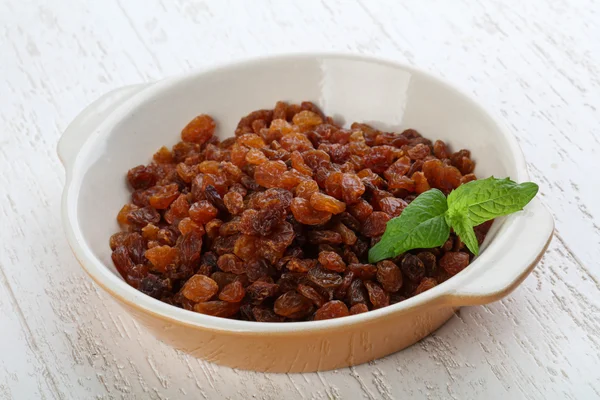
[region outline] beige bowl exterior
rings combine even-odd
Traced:
[[[208,361],[234,368],[264,372],[295,373],[331,370],[361,364],[394,353],[407,347],[427,336],[446,322],[456,311],[450,307],[435,309],[417,310],[401,315],[394,315],[362,324],[346,325],[311,332],[275,333],[264,333],[260,334],[210,330],[199,327],[170,322],[145,313],[134,307],[121,303],[129,313],[160,340],[184,352]]]
[[[177,308],[151,298],[128,286],[114,270],[107,247],[108,238],[114,229],[115,204],[121,203],[127,188],[114,189],[110,185],[134,163],[116,156],[107,163],[105,153],[109,148],[111,157],[126,148],[137,151],[136,159],[141,160],[165,142],[159,131],[150,142],[135,148],[118,142],[144,131],[144,138],[153,136],[144,117],[131,126],[137,115],[147,113],[149,121],[160,111],[152,112],[148,108],[163,101],[169,104],[182,98],[180,107],[172,108],[180,113],[191,103],[194,85],[207,85],[235,93],[240,89],[236,78],[262,86],[261,80],[289,82],[288,71],[295,74],[294,83],[281,96],[293,96],[302,99],[321,98],[327,112],[353,115],[364,111],[379,94],[369,92],[376,83],[383,94],[391,82],[399,88],[405,84],[404,112],[412,127],[435,130],[429,124],[468,120],[489,136],[460,137],[471,134],[466,128],[458,127],[449,141],[475,143],[481,157],[478,169],[484,175],[509,175],[518,182],[528,180],[526,165],[514,138],[470,98],[417,69],[382,60],[348,55],[295,55],[248,62],[192,74],[158,84],[126,87],[107,94],[84,110],[71,124],[59,142],[58,151],[67,173],[62,208],[63,222],[68,240],[75,255],[86,272],[133,316],[159,339],[180,350],[206,360],[236,368],[269,372],[304,372],[334,369],[363,363],[399,351],[422,339],[447,321],[460,306],[482,304],[498,300],[513,290],[532,270],[544,253],[552,236],[554,219],[536,198],[521,212],[495,222],[480,255],[469,267],[453,278],[424,293],[397,304],[363,314],[327,321],[269,324],[216,318]],[[375,76],[364,90],[364,96],[352,97],[362,104],[347,103],[345,92],[336,97],[336,85],[341,85],[343,91],[348,89],[348,83],[359,84],[355,76]],[[373,118],[393,125],[396,110],[379,110]],[[434,118],[430,118],[430,98],[445,104]],[[225,98],[223,105],[231,103],[232,115],[239,116],[233,95]],[[177,124],[190,120],[168,112],[163,119],[173,119]],[[225,115],[219,120],[225,120],[225,131],[233,132],[231,118]],[[413,90],[414,81],[421,81],[424,90]],[[322,96],[310,95],[311,88],[323,92]],[[158,119],[154,123],[159,126],[164,120]]]

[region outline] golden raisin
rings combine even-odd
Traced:
[[[213,119],[207,115],[203,114],[198,116],[188,123],[181,133],[182,140],[185,142],[191,142],[196,143],[201,145],[207,142],[212,136],[215,130],[216,125]]]

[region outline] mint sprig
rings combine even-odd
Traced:
[[[385,231],[380,241],[369,250],[369,262],[374,262],[393,257],[415,248],[429,248],[441,246],[449,237],[451,227],[471,252],[475,255],[479,255],[479,246],[473,227],[489,220],[521,210],[538,192],[538,185],[531,182],[518,184],[507,178],[502,179],[490,178],[473,181],[463,185],[451,192],[447,198],[438,189],[432,189],[420,195],[404,209],[401,215],[388,221]]]
[[[401,215],[388,221],[385,231],[381,239],[369,252],[369,260],[373,262],[392,257],[414,248],[425,248],[441,246],[447,239],[450,233],[450,227],[447,223],[445,217],[448,208],[446,198],[442,192],[436,189],[432,189],[420,195],[404,209]]]

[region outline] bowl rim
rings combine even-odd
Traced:
[[[153,298],[128,285],[121,277],[115,274],[102,262],[98,259],[87,245],[78,223],[76,206],[81,180],[74,179],[83,174],[77,168],[83,161],[78,157],[72,165],[66,166],[67,176],[63,193],[62,210],[62,219],[69,244],[79,263],[92,279],[112,296],[135,309],[173,323],[220,332],[294,334],[312,332],[352,325],[362,324],[408,312],[421,307],[443,306],[457,286],[471,275],[464,272],[419,295],[383,308],[342,318],[317,321],[270,323],[236,320],[205,315],[176,307]],[[505,141],[513,158],[518,176],[510,178],[519,181],[527,180],[529,176],[523,154],[516,139],[497,115],[480,104],[472,95],[461,90],[442,78],[436,76],[422,69],[384,57],[343,52],[294,52],[260,57],[250,57],[195,69],[179,75],[151,83],[122,103],[99,124],[94,134],[87,138],[79,150],[81,153],[102,132],[113,129],[119,122],[133,111],[173,87],[189,79],[201,79],[203,74],[235,70],[267,63],[314,59],[334,59],[354,62],[358,61],[383,65],[425,77],[462,97],[474,110],[488,117]],[[481,258],[477,258],[466,269],[477,270]],[[509,215],[504,225],[510,220],[519,219],[518,215]],[[494,243],[502,233],[498,232]]]

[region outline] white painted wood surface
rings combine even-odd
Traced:
[[[600,4],[591,0],[523,1],[512,0],[476,1],[278,1],[57,0],[47,1],[0,0],[0,399],[218,399],[445,398],[458,399],[485,398],[583,399],[600,398],[600,172],[600,105]],[[556,236],[541,264],[519,289],[502,301],[487,306],[465,308],[435,334],[407,350],[368,364],[336,371],[298,375],[275,375],[232,370],[189,357],[157,342],[90,281],[72,255],[64,238],[58,212],[64,174],[54,150],[61,132],[82,108],[105,92],[122,85],[153,80],[222,61],[279,52],[328,49],[378,54],[418,66],[454,81],[500,115],[517,135],[544,200],[556,217]]]

